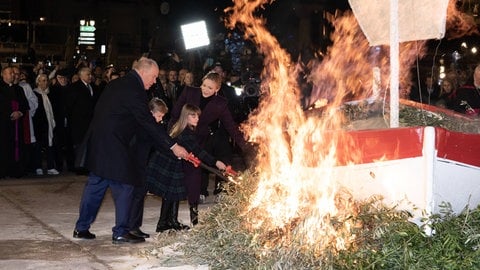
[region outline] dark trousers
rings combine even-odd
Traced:
[[[130,212],[129,223],[129,229],[131,230],[138,229],[142,226],[143,222],[144,204],[147,191],[146,185],[141,185],[143,186],[135,186],[133,191],[132,202]]]
[[[65,152],[65,156],[64,158],[66,162],[67,167],[69,171],[73,171],[75,170],[74,166],[75,158],[73,144],[72,139],[70,133],[71,128],[67,127],[65,129],[65,144],[64,148]]]
[[[65,153],[65,128],[60,126],[56,126],[54,130],[54,154],[55,166],[58,171],[63,171],[64,167]]]
[[[34,167],[39,163],[35,161],[36,155],[36,143],[30,143],[25,145],[25,168],[27,172],[33,172],[38,168]]]
[[[115,225],[112,229],[113,237],[121,236],[129,232],[128,223],[134,188],[134,186],[122,183],[115,180],[103,178],[91,173],[90,172],[82,197],[80,204],[79,218],[76,223],[76,230],[81,231],[88,230],[95,220],[102,202],[104,198],[107,188],[110,188],[114,202],[115,208]]]
[[[41,143],[37,142],[35,144],[34,169],[42,168],[43,162],[42,163],[43,159],[42,147]],[[55,157],[54,146],[45,146],[45,154],[47,162],[47,169],[51,169],[55,168]]]

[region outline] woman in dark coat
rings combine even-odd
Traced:
[[[223,97],[216,94],[220,89],[222,81],[221,75],[214,72],[209,72],[202,80],[202,84],[200,88],[194,87],[185,87],[182,93],[174,107],[171,115],[170,124],[175,123],[179,118],[182,107],[186,104],[192,104],[197,106],[201,109],[202,113],[195,131],[196,139],[204,150],[207,143],[215,134],[215,129],[220,122],[238,146],[245,152],[247,146],[246,142],[236,123],[235,122],[229,109],[227,100]],[[189,192],[188,196],[188,200],[190,207],[190,214],[195,216],[198,211],[198,205],[200,200],[201,182],[202,177],[200,168],[192,168],[185,168],[185,176],[187,188]]]
[[[193,185],[189,182],[193,179],[185,178],[184,172],[194,169],[193,164],[187,161],[178,159],[175,155],[167,152],[162,152],[156,151],[151,158],[147,167],[146,177],[148,190],[152,193],[162,197],[162,204],[160,218],[158,222],[156,232],[162,232],[171,229],[180,230],[189,228],[177,221],[179,200],[184,200],[187,195],[190,197],[193,193],[190,189]],[[196,105],[186,104],[182,107],[181,116],[173,126],[170,132],[170,136],[175,139],[187,149],[191,153],[207,164],[216,166],[221,170],[227,168],[223,162],[215,160],[215,158],[202,149],[197,142],[194,131],[199,120],[200,110]],[[191,221],[194,226],[198,223],[197,211],[195,215],[191,215]]]

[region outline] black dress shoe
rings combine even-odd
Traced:
[[[113,236],[112,238],[112,242],[113,244],[130,243],[138,243],[145,242],[145,238],[136,236],[132,234],[128,233],[127,234],[120,236]]]
[[[133,229],[135,230],[131,230],[129,233],[135,236],[144,238],[148,238],[151,236],[148,234],[143,232],[139,229]]]
[[[74,229],[73,236],[74,238],[85,239],[94,239],[96,237],[95,234],[90,233],[88,230],[81,231],[75,230]]]

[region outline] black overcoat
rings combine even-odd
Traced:
[[[85,139],[87,144],[86,167],[95,174],[101,177],[133,185],[143,185],[149,150],[151,145],[134,139],[137,132],[145,132],[149,136],[154,147],[161,151],[169,151],[175,142],[169,137],[164,128],[157,124],[148,108],[146,92],[141,79],[136,71],[131,71],[124,77],[114,80],[107,85],[97,103],[91,125]]]
[[[79,80],[67,87],[68,88],[66,102],[66,109],[68,125],[71,131],[71,138],[74,145],[77,145],[81,143],[92,119],[96,102],[99,96],[98,90],[91,84],[93,91],[93,96],[91,95],[89,90],[83,81]]]

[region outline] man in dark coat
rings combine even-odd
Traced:
[[[72,138],[67,138],[66,113],[66,98],[69,90],[68,71],[65,69],[60,69],[55,76],[57,82],[50,87],[50,94],[49,96],[54,114],[55,124],[54,132],[55,144],[54,142],[55,150],[55,161],[57,170],[61,172],[63,169],[65,159],[66,159],[69,170],[73,170],[73,147],[70,142]]]
[[[147,133],[158,150],[163,151],[172,151],[178,157],[184,157],[188,154],[184,148],[176,144],[168,135],[165,130],[156,124],[154,119],[148,109],[146,91],[154,83],[158,73],[158,64],[153,60],[143,57],[135,63],[132,71],[125,76],[115,80],[107,85],[97,104],[93,119],[84,141],[87,145],[86,166],[90,172],[80,205],[80,215],[75,227],[74,238],[92,239],[96,236],[89,232],[90,225],[94,222],[107,188],[111,189],[114,200],[116,211],[115,225],[112,229],[113,233],[112,239],[114,243],[136,243],[145,241],[144,238],[131,234],[128,224],[132,205],[133,195],[135,188],[143,186],[145,168],[147,163],[148,145],[138,143],[135,139],[136,132],[142,131]]]
[[[81,143],[87,131],[93,116],[95,106],[100,94],[99,90],[96,87],[91,81],[92,79],[91,69],[87,67],[81,67],[78,73],[80,79],[69,86],[67,91],[65,109],[66,107],[67,124],[70,138],[75,152],[77,152],[77,148]],[[84,173],[83,170],[79,170],[78,173]]]

